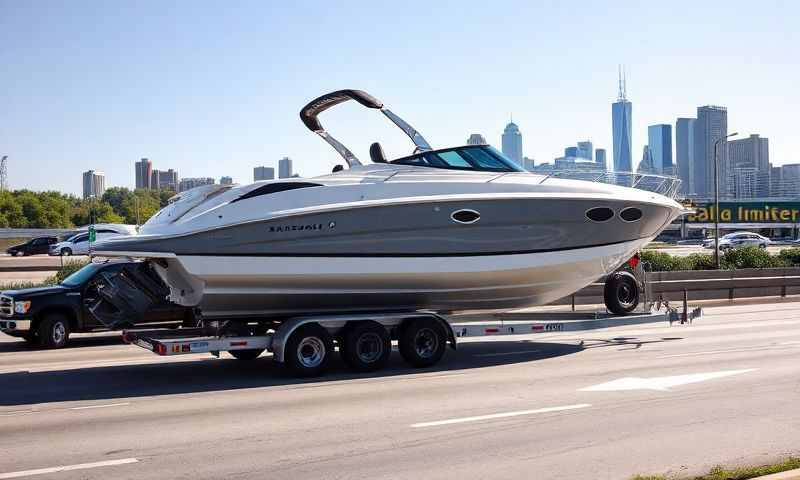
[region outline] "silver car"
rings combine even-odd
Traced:
[[[719,249],[724,250],[749,246],[753,246],[761,248],[765,248],[770,245],[771,241],[767,238],[759,234],[751,232],[735,232],[723,236],[719,240]],[[704,241],[704,247],[714,249],[714,238]]]

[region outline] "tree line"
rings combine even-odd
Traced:
[[[73,195],[69,195],[54,191],[37,192],[26,190],[4,191],[0,192],[0,228],[69,228],[95,223],[114,223],[141,224],[162,208],[175,193],[167,190],[130,189],[122,187],[112,187],[106,190],[101,199],[81,199]]]

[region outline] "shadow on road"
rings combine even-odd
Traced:
[[[70,337],[68,344],[62,350],[66,350],[90,347],[97,347],[123,344],[120,332],[113,334],[108,334],[87,336],[75,337]],[[21,339],[17,341],[5,341],[0,343],[0,353],[9,353],[21,351],[27,352],[42,351],[47,350],[40,347],[30,345]]]
[[[393,352],[389,368],[373,374],[356,374],[348,371],[337,355],[328,373],[322,377],[310,379],[293,378],[266,355],[254,361],[238,361],[224,354],[222,358],[187,359],[187,361],[74,369],[40,372],[19,372],[0,374],[0,406],[72,401],[85,401],[240,389],[292,385],[312,385],[335,381],[380,377],[389,378],[424,373],[486,367],[534,361],[576,353],[584,349],[579,344],[539,343],[524,341],[494,341],[461,344],[457,351],[448,350],[441,362],[433,368],[417,369],[407,367],[397,352]]]
[[[73,401],[90,401],[190,393],[292,385],[301,386],[323,385],[327,382],[369,378],[400,378],[414,374],[480,368],[537,361],[573,354],[589,348],[609,347],[636,348],[644,343],[671,341],[679,338],[642,341],[633,337],[619,337],[606,340],[591,340],[566,343],[524,341],[503,341],[469,342],[460,344],[457,351],[448,350],[441,362],[433,368],[415,369],[407,367],[397,352],[393,352],[389,368],[373,374],[356,374],[348,370],[337,356],[332,363],[329,373],[319,378],[301,379],[292,377],[266,354],[255,361],[238,361],[224,354],[222,358],[192,358],[185,361],[87,368],[38,372],[19,372],[0,374],[0,406],[8,406]],[[92,346],[96,342],[116,342],[116,337],[82,338]]]

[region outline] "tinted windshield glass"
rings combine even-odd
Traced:
[[[424,166],[437,168],[478,171],[505,172],[525,171],[491,146],[483,146],[468,146],[432,151],[394,160],[390,163],[397,164]]]
[[[61,283],[68,286],[78,286],[84,284],[100,270],[105,265],[94,263],[90,263],[67,277]]]

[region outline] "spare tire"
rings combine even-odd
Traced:
[[[634,275],[626,271],[617,271],[608,276],[605,283],[604,290],[604,299],[607,309],[611,312],[617,315],[625,315],[631,312],[638,306],[639,300],[639,285]]]

